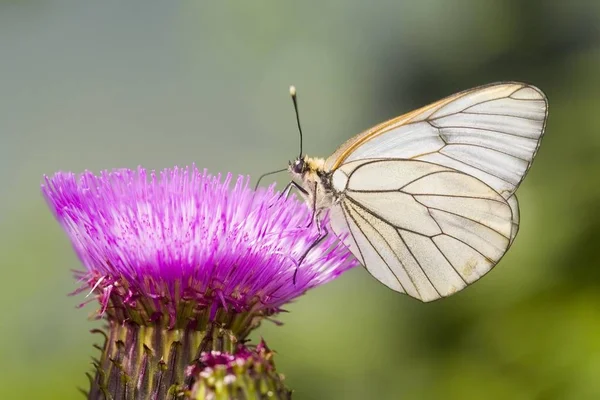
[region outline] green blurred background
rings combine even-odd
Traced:
[[[142,165],[153,169],[194,162],[213,171],[256,175],[283,166],[296,155],[298,142],[288,86],[297,85],[307,154],[326,156],[345,140],[367,127],[463,89],[499,80],[526,80],[544,89],[550,101],[550,117],[544,141],[533,168],[519,191],[522,215],[521,233],[501,264],[480,283],[448,299],[426,305],[398,295],[375,282],[361,267],[289,305],[282,327],[267,323],[258,331],[278,353],[276,363],[300,399],[600,399],[600,48],[600,1],[411,1],[243,2],[95,1],[0,1],[0,222],[1,283],[0,398],[79,399],[75,386],[85,386],[95,339],[87,330],[99,326],[86,318],[94,308],[74,309],[84,299],[65,296],[77,287],[69,271],[80,267],[68,241],[48,211],[38,190],[42,174],[61,170],[79,171]]]

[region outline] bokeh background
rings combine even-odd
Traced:
[[[283,166],[296,155],[298,142],[288,85],[297,85],[307,153],[326,156],[347,138],[379,122],[466,88],[500,80],[523,80],[539,86],[549,95],[550,113],[546,136],[533,168],[519,191],[522,215],[521,233],[501,264],[482,281],[449,299],[425,305],[384,288],[359,267],[298,300],[281,319],[285,325],[264,324],[259,332],[278,353],[276,361],[298,399],[600,399],[600,1],[508,1],[446,0],[378,2],[355,0],[314,2],[152,1],[0,1],[0,305],[0,398],[78,399],[77,385],[85,388],[95,338],[87,331],[99,325],[86,319],[94,307],[74,308],[83,298],[65,296],[77,287],[69,271],[80,267],[67,239],[51,216],[38,190],[42,174],[62,170],[82,171],[142,165],[157,169],[194,162],[214,172],[257,175]]]

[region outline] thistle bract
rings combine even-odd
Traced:
[[[273,361],[273,353],[267,346],[263,340],[254,348],[242,347],[234,354],[223,353],[216,351],[206,352],[197,360],[195,365],[189,367],[186,374],[195,378],[195,383],[190,392],[190,397],[195,400],[210,399],[249,399],[254,398],[291,399],[291,392],[282,385],[283,377],[275,372],[275,365]]]

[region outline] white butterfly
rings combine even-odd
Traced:
[[[519,209],[515,192],[526,174],[539,147],[547,116],[547,98],[538,88],[523,83],[503,82],[479,87],[456,94],[432,104],[378,125],[350,139],[326,160],[300,155],[287,169],[300,183],[295,183],[312,205],[316,221],[323,210],[330,210],[331,227],[372,275],[389,288],[426,302],[451,295],[482,277],[498,262],[512,244],[519,227]],[[295,89],[291,86],[290,90],[296,106]]]

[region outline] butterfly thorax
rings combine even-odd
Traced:
[[[290,163],[288,169],[293,179],[297,180],[301,187],[306,191],[305,195],[306,199],[310,204],[314,204],[318,210],[330,207],[337,199],[332,190],[331,181],[331,173],[325,170],[325,160],[321,158],[314,158],[306,156],[300,156],[292,163]]]

